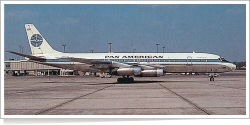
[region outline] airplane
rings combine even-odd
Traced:
[[[25,27],[28,38],[28,40],[31,50],[31,55],[16,52],[12,51],[6,51],[14,54],[28,58],[31,61],[46,65],[67,69],[75,70],[80,71],[90,71],[94,72],[101,71],[114,75],[123,76],[117,79],[117,83],[130,83],[134,82],[133,76],[148,77],[155,77],[164,75],[166,73],[210,73],[210,81],[214,81],[214,74],[217,73],[229,72],[236,69],[236,65],[231,63],[221,56],[213,54],[205,53],[198,53],[194,52],[190,53],[115,53],[111,52],[107,53],[67,53],[58,51],[52,48],[51,46],[33,24],[25,24]]]

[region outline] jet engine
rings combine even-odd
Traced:
[[[141,72],[140,76],[145,77],[153,77],[162,76],[163,74],[163,69],[154,69],[150,70],[145,70],[141,71]]]
[[[117,70],[117,74],[123,76],[128,76],[135,75],[136,76],[141,74],[141,68],[139,67],[133,67],[131,68],[121,68]]]

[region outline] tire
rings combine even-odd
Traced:
[[[118,78],[117,81],[117,83],[123,83],[124,81],[124,79],[122,78]]]
[[[130,83],[133,83],[134,82],[134,78],[132,77],[129,78]]]
[[[211,76],[210,81],[214,81],[214,77],[212,77]]]

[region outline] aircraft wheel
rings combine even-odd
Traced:
[[[124,79],[122,78],[118,78],[117,81],[119,83],[123,83],[124,81]]]
[[[211,76],[210,81],[214,81],[214,77],[212,77]]]
[[[130,83],[130,79],[128,78],[123,78],[125,83]]]
[[[134,82],[134,78],[132,77],[130,77],[129,80],[132,84]]]

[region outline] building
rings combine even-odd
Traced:
[[[31,62],[27,60],[12,60],[8,61],[5,61],[4,64],[4,71],[9,75],[14,76],[31,75],[37,76],[42,75],[73,75],[73,71],[71,70],[67,70],[60,68],[49,66],[33,62]]]

